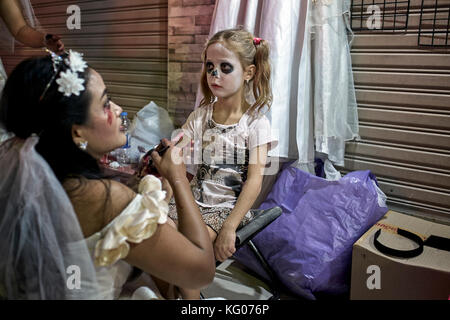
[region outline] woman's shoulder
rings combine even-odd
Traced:
[[[123,211],[135,196],[135,192],[123,184],[113,180],[103,179],[70,178],[66,180],[63,185],[71,201],[79,221],[84,235],[87,237],[101,230]]]

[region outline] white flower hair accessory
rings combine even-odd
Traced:
[[[82,56],[84,56],[82,54],[75,51],[69,50],[69,56],[64,61],[71,69],[74,72],[83,72],[87,67],[87,63],[83,60]]]
[[[77,73],[70,70],[66,70],[65,72],[61,72],[59,77],[56,81],[56,82],[59,86],[58,87],[58,91],[63,93],[65,97],[66,96],[69,97],[73,94],[77,96],[79,96],[80,92],[84,90],[85,89],[83,85],[84,81],[84,79],[78,77]]]
[[[84,84],[85,80],[81,77],[79,77],[78,72],[82,72],[88,67],[86,62],[82,59],[82,54],[72,50],[69,50],[68,56],[64,59],[62,57],[47,49],[45,49],[52,57],[53,64],[54,74],[49,82],[46,87],[40,98],[40,102],[43,98],[54,80],[58,74],[63,64],[69,68],[65,71],[59,73],[59,77],[55,80],[58,85],[58,91],[64,94],[64,96],[69,97],[73,95],[79,96],[81,92],[85,90]]]

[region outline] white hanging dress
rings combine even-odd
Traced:
[[[1,57],[0,60],[0,97],[4,86],[6,82],[7,77],[6,72],[2,63]]]
[[[7,77],[6,72],[2,63],[2,61],[0,57],[0,100],[1,98],[3,89],[5,85]],[[4,141],[8,140],[9,138],[13,137],[13,134],[12,133],[8,133],[4,128],[2,123],[0,123],[0,144]]]
[[[345,15],[349,13],[350,0],[267,1],[247,0],[217,0],[211,24],[210,37],[220,30],[231,28],[241,25],[257,36],[269,41],[271,50],[273,105],[266,115],[271,122],[272,134],[279,142],[278,147],[270,151],[269,155],[292,159],[297,159],[295,166],[314,174],[314,161],[316,157],[322,158],[325,163],[327,178],[339,178],[339,174],[332,165],[344,166],[345,142],[359,137],[357,108],[353,80],[349,43],[347,33],[349,28]],[[203,96],[198,89],[196,107]]]
[[[345,141],[359,139],[359,133],[357,109],[352,70],[349,41],[347,34],[349,27],[346,15],[349,11],[350,0],[317,0],[309,3],[304,46],[300,70],[299,91],[300,91],[298,103],[297,127],[304,132],[297,134],[298,149],[306,152],[300,152],[299,165],[311,163],[316,156],[324,160],[327,177],[336,175],[336,171],[332,165],[344,166]],[[309,147],[314,144],[314,153]],[[309,132],[314,131],[314,138]]]
[[[272,137],[280,142],[277,147],[269,151],[269,156],[296,159],[298,155],[295,136],[296,128],[296,108],[291,105],[296,103],[298,68],[304,31],[304,24],[306,3],[296,0],[270,1],[248,0],[217,0],[211,24],[209,38],[221,30],[242,26],[257,37],[267,40],[270,45],[270,60],[272,68],[271,82],[273,97],[273,102],[270,110],[265,114],[271,123]],[[196,105],[197,107],[203,95],[198,89]]]

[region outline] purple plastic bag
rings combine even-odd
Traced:
[[[253,241],[272,269],[279,280],[294,293],[308,299],[316,299],[319,294],[332,295],[343,295],[348,294],[350,286],[351,258],[353,244],[388,211],[385,203],[386,197],[376,184],[376,177],[369,171],[354,171],[335,181],[329,181],[293,167],[285,166],[281,172],[266,200],[261,204],[260,209],[265,209],[280,205],[283,212],[281,216],[256,236]],[[268,280],[267,275],[254,255],[247,246],[243,246],[234,255],[235,259]]]

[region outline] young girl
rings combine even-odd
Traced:
[[[261,189],[264,169],[268,150],[274,147],[277,142],[271,138],[270,124],[262,109],[270,108],[272,97],[270,82],[269,46],[267,41],[255,37],[248,31],[241,29],[231,29],[218,32],[207,43],[202,55],[204,65],[201,77],[201,86],[204,97],[199,107],[191,113],[183,127],[184,134],[183,143],[194,141],[194,155],[201,155],[201,160],[195,162],[197,169],[191,184],[195,200],[199,206],[214,246],[216,260],[223,261],[230,257],[235,251],[236,230],[239,226],[244,225],[252,218],[251,208]],[[168,214],[172,219],[177,220],[176,206],[172,200]]]

